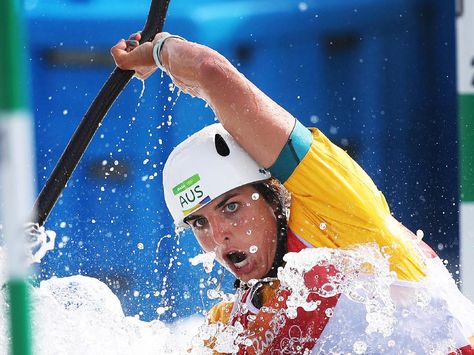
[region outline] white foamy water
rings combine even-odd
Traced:
[[[53,278],[41,282],[39,287],[30,287],[30,303],[34,354],[44,355],[66,354],[70,355],[101,354],[119,355],[132,354],[185,354],[191,346],[192,337],[203,322],[203,316],[196,316],[181,320],[169,326],[158,320],[145,322],[133,317],[125,316],[119,300],[105,284],[94,278],[78,275],[64,278]],[[29,262],[39,262],[46,252],[53,248],[55,233],[41,228],[31,237],[30,246],[32,247],[27,256]],[[6,288],[0,289],[0,354],[8,354],[9,340],[8,310]],[[4,285],[7,277],[5,271],[6,259],[5,250],[0,247],[0,285]]]
[[[339,296],[338,301],[334,307],[322,309],[329,320],[311,353],[322,354],[446,354],[467,345],[467,337],[474,335],[474,306],[458,290],[452,278],[439,259],[427,260],[427,277],[419,283],[398,280],[389,267],[388,257],[381,252],[377,245],[361,245],[350,250],[322,248],[305,249],[298,253],[290,253],[285,256],[286,266],[280,269],[278,275],[283,289],[292,290],[286,302],[287,310],[269,309],[263,312],[274,314],[271,323],[284,327],[285,323],[282,313],[289,319],[295,318],[297,309],[301,307],[307,311],[317,310],[321,302],[308,301],[311,294],[327,297]],[[219,324],[203,325],[197,337],[202,342],[210,339],[216,343],[216,350],[223,352],[234,352],[242,344],[248,344],[243,327],[237,322],[235,326]],[[318,287],[307,288],[308,276],[318,279]],[[321,278],[322,273],[311,273],[316,268],[333,269],[325,277]],[[248,317],[255,319],[255,315],[248,313]],[[240,310],[244,315],[249,311]]]
[[[350,250],[320,248],[306,249],[298,253],[290,253],[285,256],[286,265],[278,271],[282,287],[292,291],[284,314],[290,319],[299,307],[308,310],[314,309],[319,305],[308,301],[308,295],[315,293],[324,297],[339,295],[339,300],[335,306],[324,311],[329,320],[314,349],[313,353],[394,354],[445,354],[463,345],[462,333],[474,334],[474,310],[472,304],[458,292],[451,277],[438,259],[428,261],[428,275],[420,284],[397,280],[390,270],[387,258],[376,245],[363,245]],[[204,341],[212,339],[215,343],[215,350],[231,353],[237,351],[239,344],[250,344],[242,325],[230,326],[220,324],[208,325],[203,323],[202,317],[190,318],[170,327],[159,321],[145,322],[133,317],[125,317],[118,299],[106,285],[95,279],[82,276],[74,276],[66,278],[54,278],[41,282],[40,286],[31,288],[34,343],[35,354],[45,355],[66,354],[139,354],[211,354],[210,350],[204,347]],[[327,267],[333,265],[337,271],[316,288],[308,289],[304,281],[314,267]],[[8,339],[8,329],[5,316],[7,306],[3,289],[0,293],[0,353],[7,353]],[[213,263],[212,255],[202,255],[195,259],[196,263]],[[215,297],[230,297],[215,289]],[[0,248],[0,265],[4,265],[3,250]],[[4,282],[3,268],[0,268],[0,282]],[[268,309],[278,315],[283,313]]]
[[[127,354],[185,354],[191,346],[191,339],[197,328],[203,321],[202,317],[193,317],[179,322],[169,327],[159,321],[145,322],[133,317],[124,316],[119,300],[106,285],[96,279],[83,276],[75,276],[65,278],[54,278],[41,282],[40,287],[31,287],[31,300],[34,353],[40,355],[53,355],[58,354],[80,355],[109,354],[114,355]],[[0,292],[0,307],[2,315],[0,325],[0,353],[6,354],[8,347],[8,333],[7,320],[5,316],[7,308],[4,291]]]
[[[316,302],[307,302],[310,293],[315,293],[326,298],[340,294],[344,295],[355,303],[365,305],[366,311],[367,326],[365,330],[368,334],[378,332],[386,336],[391,334],[395,319],[393,314],[394,308],[390,293],[390,287],[397,277],[389,269],[388,259],[382,255],[376,245],[362,245],[350,250],[329,248],[305,249],[298,253],[288,253],[284,258],[286,265],[278,274],[282,286],[292,291],[287,301],[287,313],[288,317],[295,316],[298,306],[310,312],[320,305]],[[337,272],[329,277],[327,281],[317,288],[307,288],[306,284],[307,280],[306,275],[316,266],[327,268],[330,264]]]

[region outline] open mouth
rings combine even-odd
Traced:
[[[229,261],[237,268],[241,268],[248,264],[247,255],[245,252],[237,251],[230,251],[226,256]]]

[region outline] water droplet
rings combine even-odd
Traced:
[[[64,109],[62,113],[64,114],[62,115],[67,115],[68,114],[68,110],[66,109]]]
[[[247,230],[246,233],[247,235],[251,235],[252,234],[252,230]]]
[[[297,311],[294,309],[286,309],[285,314],[286,312],[287,317],[290,319],[295,319],[297,315]]]
[[[260,196],[259,193],[253,193],[251,197],[253,201],[254,199],[255,201],[259,199]]]
[[[145,159],[143,162],[143,165],[146,165],[149,161],[149,159]]]
[[[247,317],[248,320],[252,322],[256,319],[257,319],[257,316],[253,314],[249,314]]]
[[[137,243],[137,247],[139,250],[143,250],[144,248],[144,244],[140,242],[141,243]]]
[[[66,226],[66,222],[62,221],[64,222],[61,222],[59,226],[61,227],[59,228],[65,228]]]
[[[300,2],[298,5],[298,9],[303,12],[307,10],[308,8],[308,4],[304,2]]]
[[[419,229],[419,230],[416,231],[416,235],[418,240],[421,241],[424,236],[424,232],[423,231]]]
[[[220,292],[218,290],[214,289],[209,289],[207,292],[207,297],[210,299],[216,299],[220,297]]]
[[[311,115],[310,118],[311,123],[318,123],[319,121],[319,117],[316,115]]]
[[[249,252],[253,254],[257,252],[258,251],[258,247],[254,245],[252,245],[251,247],[250,245]]]
[[[334,313],[333,308],[327,308],[325,311],[326,316],[328,317],[332,317]]]
[[[325,230],[327,227],[325,223],[323,222],[321,223],[320,223],[319,227],[321,230]]]

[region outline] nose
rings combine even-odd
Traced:
[[[230,226],[228,222],[226,222],[219,218],[212,218],[209,222],[211,226],[212,230],[212,237],[214,241],[217,245],[222,245],[229,241],[232,234],[231,233]]]

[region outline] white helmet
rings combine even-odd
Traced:
[[[206,127],[185,140],[174,149],[166,161],[163,171],[163,181],[165,201],[177,227],[185,227],[184,218],[207,204],[224,193],[238,187],[251,183],[265,180],[271,177],[270,173],[253,160],[224,128],[218,123]]]

